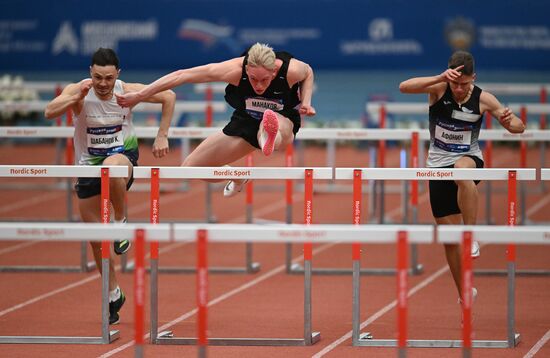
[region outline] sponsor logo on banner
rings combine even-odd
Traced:
[[[471,47],[475,40],[475,27],[474,22],[470,20],[460,16],[447,22],[445,29],[445,37],[449,45],[455,50],[467,50]]]
[[[550,50],[550,26],[542,25],[534,25],[532,26],[480,26],[479,31],[479,43],[481,47],[492,49],[510,49],[533,50]]]
[[[198,41],[204,44],[205,48],[211,48],[220,45],[230,50],[235,54],[241,51],[241,45],[233,38],[234,30],[233,26],[225,26],[219,25],[206,21],[198,19],[184,19],[181,24],[178,32],[178,36],[183,39],[188,39]]]
[[[409,54],[419,55],[424,52],[421,44],[417,41],[413,39],[394,39],[394,29],[392,20],[387,18],[376,18],[371,21],[368,28],[368,32],[369,40],[345,40],[340,43],[340,50],[342,54],[346,56],[355,55],[411,55]]]
[[[181,24],[178,31],[178,36],[183,39],[188,39],[201,42],[207,48],[213,48],[219,45],[230,50],[235,54],[240,53],[245,49],[245,47],[257,42],[278,46],[285,45],[294,40],[317,40],[321,38],[321,30],[317,28],[245,28],[237,30],[233,26],[225,25],[219,25],[208,21],[197,19],[184,19]]]
[[[285,45],[294,40],[319,40],[321,37],[321,30],[318,28],[246,28],[239,31],[238,37],[241,43],[246,44],[252,44],[257,42],[280,46],[281,45]]]
[[[20,20],[0,20],[0,53],[31,53],[44,52],[48,47],[48,42],[34,39],[29,39],[29,33],[32,34],[39,30],[39,20],[31,19],[24,19]]]
[[[153,19],[145,21],[86,21],[81,24],[80,29],[80,39],[70,20],[62,22],[55,37],[52,42],[52,46],[51,51],[53,55],[58,55],[64,53],[68,53],[74,55],[90,55],[100,47],[110,48],[116,51],[118,50],[118,46],[121,41],[133,41],[156,40],[158,37],[158,24],[156,20]]]

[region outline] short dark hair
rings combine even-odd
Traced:
[[[450,69],[454,69],[462,65],[465,66],[459,71],[465,75],[473,75],[475,71],[474,72],[475,64],[474,57],[469,52],[465,51],[455,51],[451,56],[448,62],[448,66]]]
[[[92,56],[91,65],[106,66],[113,65],[117,69],[119,69],[119,60],[114,50],[107,48],[98,48]]]

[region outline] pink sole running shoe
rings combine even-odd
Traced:
[[[267,156],[271,155],[274,150],[275,142],[277,134],[279,127],[278,119],[276,113],[271,110],[266,110],[263,115],[263,119],[261,125],[261,142],[262,151],[266,157]]]

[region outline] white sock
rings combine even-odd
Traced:
[[[109,292],[109,302],[113,302],[117,300],[121,297],[121,291],[118,285],[115,289]]]

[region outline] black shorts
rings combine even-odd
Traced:
[[[455,214],[460,214],[461,212],[459,208],[457,199],[458,187],[454,181],[443,180],[445,181],[437,180],[429,180],[429,187],[430,201],[432,212],[434,218],[439,218]],[[477,168],[484,168],[484,161],[477,157],[466,155],[474,160]],[[454,165],[450,165],[442,168],[454,168]],[[477,185],[480,181],[478,180],[473,182]]]
[[[101,178],[92,178],[84,177],[82,178],[78,178],[75,186],[75,190],[79,199],[84,199],[92,197],[101,194]],[[138,166],[139,151],[135,150],[136,151],[128,151],[121,153],[129,159],[133,166]],[[133,172],[127,184],[127,190],[129,190],[134,181]]]
[[[230,121],[223,129],[223,133],[229,136],[235,136],[240,137],[256,148],[261,149],[258,142],[257,136],[260,126],[261,121],[253,118],[247,114],[240,111],[234,111]],[[293,124],[293,134],[296,135],[300,128],[301,124],[301,119],[299,113],[295,111],[287,111],[277,112],[289,119]]]

